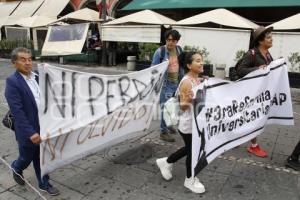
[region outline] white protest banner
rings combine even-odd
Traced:
[[[252,139],[264,131],[266,124],[293,125],[294,121],[287,69],[287,66],[284,59],[279,59],[274,61],[265,69],[260,69],[253,72],[236,82],[232,82],[219,79],[210,79],[195,89],[195,96],[192,146],[192,173],[195,175],[201,171],[205,166],[222,153]]]
[[[164,74],[168,66],[168,62],[164,62],[159,65],[141,71],[123,75],[105,75],[86,73],[59,68],[46,64],[39,65],[39,79],[41,91],[41,104],[39,110],[40,123],[41,129],[40,134],[43,141],[40,145],[40,158],[42,174],[49,173],[55,169],[87,155],[115,144],[134,137],[145,134],[144,130],[148,129],[153,116],[154,106],[158,105],[159,96],[162,84]]]

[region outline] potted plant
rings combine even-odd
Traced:
[[[138,58],[136,65],[136,70],[142,70],[146,68],[150,67],[153,55],[157,48],[158,50],[159,46],[158,44],[150,43],[139,43],[138,45],[139,49]]]
[[[235,62],[238,62],[246,53],[246,51],[244,50],[238,50],[235,55]]]
[[[297,63],[300,63],[300,54],[297,52],[293,52],[288,58],[289,62],[290,62],[292,67],[291,71],[294,72],[296,72],[300,70],[300,65]]]
[[[32,40],[22,39],[24,40],[9,40],[5,39],[0,41],[0,57],[6,58],[10,58],[10,54],[12,50],[18,47],[25,47],[29,49],[34,53],[33,50],[33,44]]]
[[[300,54],[297,52],[292,52],[288,58],[289,63],[290,61],[291,67],[291,72],[288,72],[290,85],[291,87],[295,87],[300,88]]]

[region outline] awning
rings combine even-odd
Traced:
[[[155,9],[168,9],[197,8],[223,8],[246,7],[285,7],[300,6],[300,0],[134,0],[121,10],[132,10]]]
[[[0,2],[0,18],[9,16],[19,4],[21,2],[17,1],[13,1],[15,2]]]
[[[17,20],[11,17],[5,16],[7,17],[0,17],[0,28],[3,26],[7,25],[11,25],[15,23],[14,22]],[[2,38],[2,36],[0,32],[0,41]]]
[[[51,21],[44,19],[48,17],[56,20],[58,15],[59,15],[69,2],[71,0],[58,0],[60,1],[54,0],[27,0],[25,1],[2,2],[0,2],[0,26],[11,25],[16,25],[17,21],[21,20],[28,21],[22,26],[31,27],[35,27],[41,25],[46,25],[45,21]],[[29,19],[24,20],[24,18],[31,17],[32,15],[37,16],[46,16],[44,17],[37,17],[43,20],[40,21],[35,18]],[[36,22],[28,22],[34,20]]]
[[[269,26],[273,26],[275,30],[287,30],[300,29],[300,13],[298,14],[297,14],[282,20],[272,24]]]
[[[68,14],[58,19],[57,21],[71,20],[80,21],[97,22],[99,22],[103,20],[99,18],[99,12],[96,11],[88,8],[83,8],[85,9],[81,9]]]
[[[143,11],[138,12],[119,18],[114,20],[110,22],[103,24],[106,25],[127,24],[147,24],[166,25],[170,25],[175,23],[175,21],[169,18],[159,14],[153,11],[149,10],[145,10]]]
[[[80,54],[85,43],[89,26],[89,25],[90,24],[87,23],[83,24],[78,24],[63,26],[50,26],[47,33],[46,39],[43,46],[42,51],[42,55],[44,56],[48,56],[67,55]]]
[[[216,9],[211,11],[210,11],[190,17],[186,19],[177,22],[176,25],[195,25],[207,23],[213,23],[225,26],[233,27],[250,29],[254,29],[258,27],[258,25],[245,18],[225,9]]]
[[[42,5],[43,1],[44,0],[29,0],[27,1],[22,1],[20,4],[14,11],[11,15],[11,16],[18,17],[28,17],[32,16],[41,5]]]
[[[55,17],[56,19],[59,14],[60,14],[70,1],[71,0],[45,0],[41,7],[38,9],[34,15],[41,15],[51,17]]]
[[[11,25],[15,25],[16,23],[19,19],[20,18],[9,16],[5,17],[0,18],[0,27],[5,26]]]
[[[107,41],[128,42],[134,42],[153,43],[159,43],[161,38],[161,26],[159,25],[121,25],[123,26],[117,25],[113,25],[109,26],[102,26],[101,29],[101,40],[103,41]]]
[[[39,15],[35,16],[19,19],[21,20],[16,21],[15,25],[19,25],[19,26],[32,28],[37,27],[46,26],[56,21],[56,18],[52,18],[43,16],[37,16]]]

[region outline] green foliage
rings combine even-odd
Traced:
[[[246,53],[246,51],[244,50],[238,50],[235,55],[235,60],[236,62],[240,60]]]
[[[293,52],[295,53],[291,53],[291,54],[288,58],[289,62],[292,64],[296,64],[300,62],[300,54],[297,52]]]
[[[18,47],[24,47],[29,49],[33,49],[33,44],[32,40],[28,40],[25,39],[21,40],[1,40],[0,43],[0,50],[12,50]]]
[[[136,51],[137,47],[136,43],[122,42],[118,42],[117,45],[117,52],[123,52],[121,53],[128,52],[126,53],[130,52],[134,52],[137,51],[137,49]]]
[[[205,64],[210,64],[211,62],[208,58],[209,54],[208,49],[207,51],[206,47],[204,47],[201,49],[200,47],[196,46],[191,46],[185,45],[187,46],[184,46],[183,50],[186,52],[199,52],[202,56]]]
[[[139,60],[144,60],[148,61],[152,60],[153,54],[155,53],[156,49],[160,48],[158,44],[150,43],[139,43],[139,55],[138,53]]]
[[[299,62],[300,64],[300,54],[297,52],[293,52],[288,58],[288,59],[292,66],[292,70],[295,71],[295,65],[296,67]],[[300,69],[300,65],[298,65],[299,71]]]

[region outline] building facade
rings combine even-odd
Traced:
[[[232,5],[228,2],[219,0],[213,1],[197,0],[193,0],[181,1],[181,4],[185,4],[187,2],[197,1],[199,5],[197,6],[194,5],[189,7],[180,6],[180,5],[171,4],[166,0],[157,1],[149,0],[106,0],[108,7],[108,14],[113,17],[117,18],[143,9],[152,9],[157,12],[173,19],[177,21],[194,15],[214,9],[219,8],[225,8],[254,22],[261,25],[268,25],[275,22],[298,13],[300,13],[300,5],[299,0],[294,0],[280,1],[276,0],[271,4],[261,3],[262,1],[255,0],[253,1],[242,1],[236,5]],[[76,10],[87,7],[93,9],[97,11],[96,0],[70,0],[69,9]],[[126,5],[130,5],[130,9],[126,9]],[[211,1],[213,5],[208,5]],[[279,2],[279,4],[277,6],[275,2]],[[148,5],[146,6],[138,6],[140,5]],[[152,8],[151,5],[155,5]]]
[[[83,8],[88,7],[92,9],[97,10],[96,1],[97,0],[70,0],[70,5],[72,6],[73,10],[77,10]],[[108,11],[108,15],[115,17],[116,15],[116,11],[120,8],[124,6],[132,0],[105,0],[107,1]],[[98,0],[100,1],[102,0]]]

